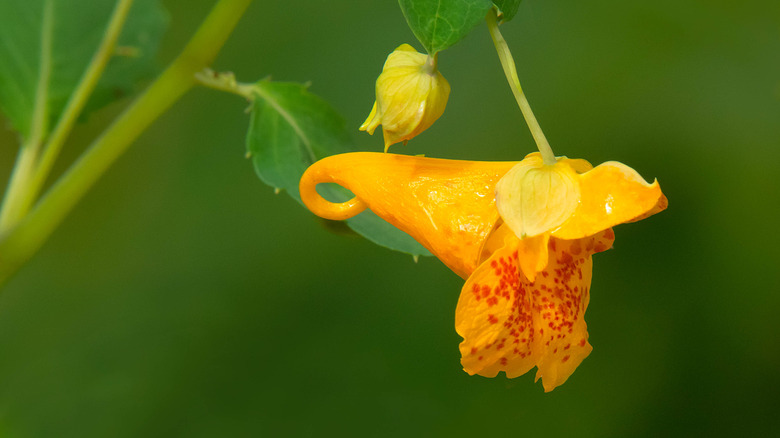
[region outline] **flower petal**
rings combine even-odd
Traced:
[[[546,267],[548,260],[548,245],[550,238],[548,232],[535,237],[527,237],[521,240],[517,246],[518,256],[518,266],[524,276],[532,282],[534,281],[537,273],[541,271]],[[494,231],[490,233],[483,246],[480,260],[480,264],[490,257],[493,253],[504,246],[507,236],[515,236],[513,232],[508,225],[499,221]]]
[[[588,304],[592,265],[591,254],[610,248],[615,235],[610,228],[596,236],[575,240],[549,239],[549,262],[532,283],[521,272],[520,265],[522,241],[513,235],[506,237],[505,244],[476,269],[464,285],[456,312],[456,330],[464,339],[460,346],[463,367],[468,373],[492,377],[503,370],[510,379],[523,374],[534,366],[538,366],[537,379],[542,378],[545,391],[550,391],[564,382],[591,351],[584,314]]]
[[[547,232],[534,237],[528,237],[522,240],[518,247],[519,255],[519,266],[526,279],[531,282],[535,282],[536,274],[544,270],[548,262],[548,247],[550,236]]]
[[[346,219],[362,211],[366,206],[379,216],[411,236],[428,249],[457,274],[465,278],[477,267],[484,243],[499,217],[495,207],[494,188],[496,183],[515,162],[484,162],[449,160],[381,153],[360,152],[337,155],[325,158],[310,166],[301,178],[300,189],[302,202],[315,214],[330,219]],[[355,193],[355,199],[338,205],[323,199],[315,190],[318,183],[335,182]]]
[[[592,268],[591,254],[605,250],[611,247],[614,236],[610,228],[599,235],[577,240],[562,240],[554,238],[550,240],[550,258],[547,269],[542,272],[533,286],[533,293],[534,326],[538,332],[538,346],[543,352],[537,366],[536,380],[541,378],[546,392],[550,391],[564,383],[577,367],[593,350],[588,341],[587,326],[583,318],[589,302]]]
[[[592,235],[616,225],[641,219],[666,208],[667,202],[656,180],[650,185],[633,169],[619,162],[606,162],[579,176],[580,184],[580,204],[568,220],[552,232],[552,236],[564,239],[576,239]]]
[[[581,174],[591,170],[593,167],[587,160],[583,159],[570,159],[565,156],[561,157],[558,157],[557,160],[560,163],[565,163],[573,169],[578,173]]]
[[[521,241],[511,233],[506,237],[504,246],[498,250],[475,270],[463,287],[456,310],[456,330],[464,339],[460,346],[464,370],[471,375],[478,374],[488,377],[493,377],[500,371],[506,371],[507,375],[512,377],[522,375],[534,367],[538,359],[538,350],[533,348],[535,335],[530,295],[521,279],[519,272],[518,247]]]

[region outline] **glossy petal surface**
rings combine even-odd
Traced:
[[[611,227],[620,223],[638,220],[663,210],[668,204],[657,183],[649,184],[632,169],[620,163],[608,162],[594,168],[586,161],[560,158],[543,172],[526,179],[528,172],[513,162],[478,162],[445,160],[389,154],[353,153],[326,158],[312,165],[302,177],[300,189],[302,200],[315,214],[332,219],[348,218],[367,208],[416,239],[456,273],[467,279],[461,293],[456,312],[456,330],[464,339],[460,346],[464,371],[493,378],[502,370],[511,378],[525,373],[535,366],[547,392],[563,384],[591,350],[584,314],[589,302],[593,254],[610,248],[614,239]],[[317,195],[316,184],[333,181],[351,190],[357,196],[347,203],[333,204]],[[497,203],[511,191],[525,188],[537,192],[530,203],[531,207],[512,205],[500,215]],[[537,169],[541,160],[537,154],[529,154],[521,164],[530,164],[529,170]],[[522,171],[518,178],[505,178],[510,169]],[[525,233],[516,233],[518,221]],[[510,181],[503,187],[498,181]],[[544,200],[545,196],[562,199]]]
[[[460,347],[464,369],[469,373],[492,377],[503,370],[509,378],[518,376],[537,366],[537,378],[541,378],[546,392],[564,383],[591,350],[584,316],[589,300],[592,261],[591,254],[611,248],[614,236],[610,228],[596,236],[574,240],[549,239],[549,262],[533,282],[527,279],[520,268],[520,256],[524,242],[513,236],[507,237],[505,244],[474,272],[464,285],[456,312],[456,330],[464,339]]]
[[[579,205],[566,223],[552,232],[553,236],[565,239],[573,239],[588,236],[610,227],[654,214],[666,208],[667,202],[657,182],[648,183],[633,169],[619,162],[606,162],[579,176],[581,197]]]
[[[301,198],[308,208],[317,215],[331,219],[344,219],[354,216],[367,207],[379,216],[410,235],[428,249],[457,274],[465,278],[477,267],[483,243],[498,219],[493,193],[496,182],[516,163],[510,162],[481,162],[437,159],[402,155],[363,152],[337,155],[323,159],[311,166],[302,177],[300,186]],[[357,197],[346,203],[336,204],[323,199],[316,191],[316,185],[325,182],[337,183],[353,192]]]

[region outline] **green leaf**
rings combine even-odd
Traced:
[[[0,107],[15,129],[25,138],[29,137],[39,83],[44,85],[47,121],[49,126],[56,121],[99,45],[115,4],[115,0],[2,0],[0,4],[0,95]],[[117,44],[118,52],[110,61],[85,110],[90,111],[130,92],[137,81],[151,72],[158,43],[169,19],[157,0],[136,0],[131,8]],[[39,81],[41,66],[49,64],[48,73]],[[49,8],[48,20],[44,23],[45,8]]]
[[[521,0],[493,0],[493,2],[499,10],[501,14],[501,21],[506,22],[511,20],[516,14],[518,10]]]
[[[494,3],[489,0],[399,0],[399,4],[410,28],[429,54],[434,54],[451,46],[463,38],[483,19]]]
[[[305,86],[295,83],[270,82],[264,80],[255,84],[254,91],[256,95],[252,105],[251,118],[247,139],[247,149],[258,175],[266,184],[285,191],[300,203],[298,183],[305,170],[316,161],[331,155],[354,151],[351,139],[342,118],[327,102],[308,92]],[[346,222],[351,228],[372,242],[391,249],[416,255],[431,255],[428,251],[409,236],[367,210]],[[354,195],[336,184],[321,185],[321,192],[328,199],[335,202],[344,202]]]

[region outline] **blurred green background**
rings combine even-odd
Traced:
[[[739,2],[691,0],[628,1],[527,0],[503,32],[515,54],[522,84],[556,153],[601,162],[616,159],[659,181],[670,201],[669,210],[647,220],[618,227],[615,249],[595,256],[592,298],[587,318],[593,351],[565,385],[546,395],[530,373],[516,379],[469,377],[460,367],[454,311],[462,281],[432,257],[414,261],[355,237],[336,234],[289,198],[261,184],[243,154],[248,117],[242,99],[203,88],[192,91],[146,133],[85,198],[36,257],[0,293],[0,437],[427,436],[764,436],[778,429],[780,378],[780,237],[780,3],[771,0]],[[395,1],[270,1],[255,1],[222,52],[214,68],[234,71],[240,80],[251,81],[270,75],[277,80],[312,81],[311,90],[329,101],[345,116],[362,149],[380,151],[383,139],[356,131],[373,104],[373,84],[388,53],[402,42],[416,43]],[[395,152],[452,158],[517,160],[535,148],[503,76],[484,24],[440,57],[440,67],[453,88],[446,114],[428,131]],[[212,0],[164,1],[173,18],[160,54],[161,65],[172,60],[213,4]],[[78,127],[65,159],[71,159],[127,102],[103,110]],[[16,154],[14,133],[0,131],[0,173],[4,181]]]

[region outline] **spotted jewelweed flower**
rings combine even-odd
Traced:
[[[584,160],[557,159],[555,164],[546,166],[536,152],[519,162],[489,162],[449,160],[378,153],[352,153],[328,157],[312,165],[303,175],[300,185],[301,198],[312,212],[327,219],[344,220],[368,208],[421,243],[465,281],[456,309],[455,328],[461,337],[461,362],[466,373],[493,377],[503,370],[510,379],[537,367],[537,379],[541,378],[546,392],[562,385],[591,350],[584,316],[590,297],[592,255],[610,248],[614,239],[612,226],[645,218],[666,208],[667,202],[657,182],[648,183],[630,167],[611,161],[594,168]],[[317,183],[335,182],[354,192],[355,198],[343,203],[330,203],[315,192]]]
[[[414,48],[404,43],[389,55],[384,65],[383,70],[376,82],[376,100],[368,117],[359,129],[373,135],[376,128],[381,124],[384,137],[385,151],[393,144],[411,139],[430,127],[444,112],[450,91],[450,85],[436,67],[436,57],[417,52]]]

